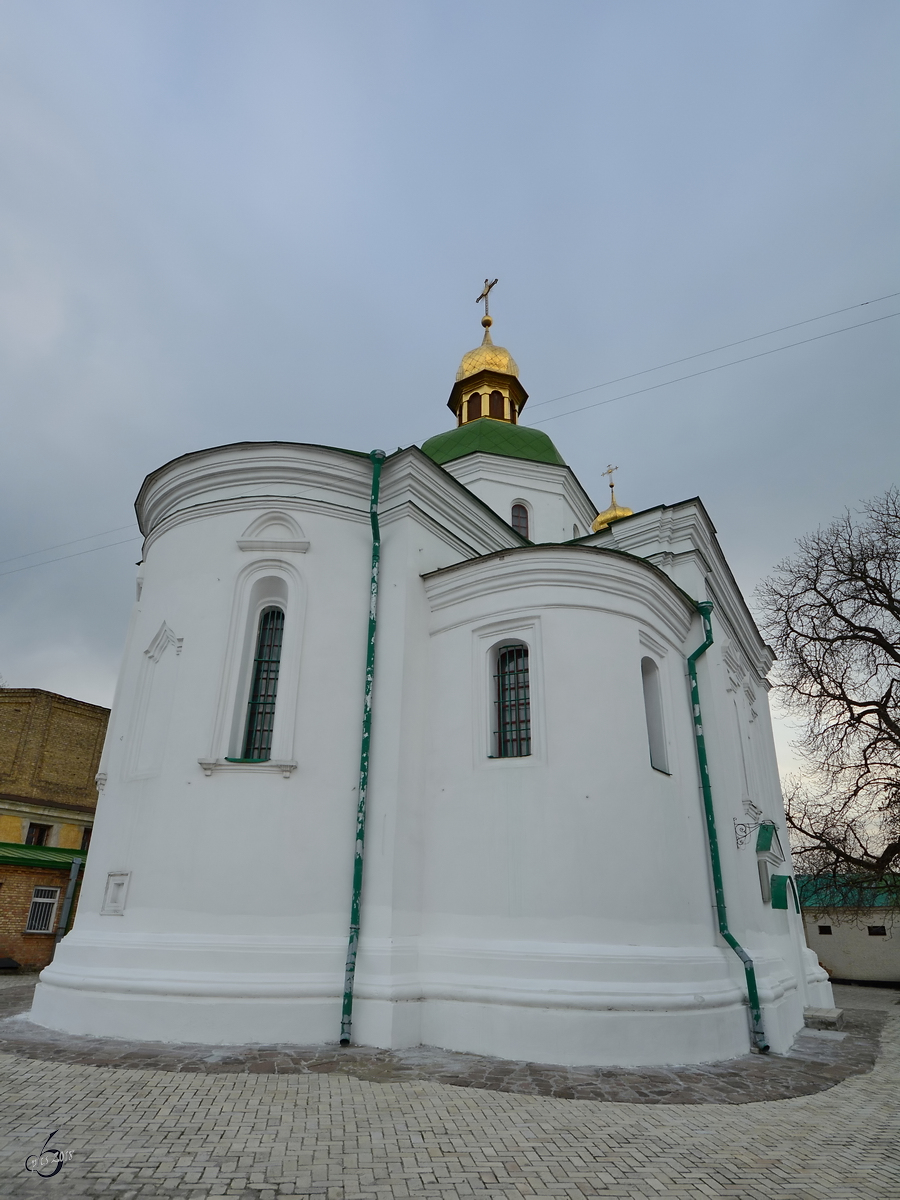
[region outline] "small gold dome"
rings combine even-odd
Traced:
[[[634,514],[630,508],[619,506],[614,499],[612,505],[598,515],[591,527],[591,532],[593,533],[605,528],[614,521]]]
[[[482,344],[464,355],[461,361],[456,377],[457,382],[484,370],[489,370],[518,377],[518,366],[508,351],[504,348],[493,344],[490,334],[491,317],[487,316],[481,319],[485,332]]]

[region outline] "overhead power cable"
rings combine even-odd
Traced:
[[[51,563],[74,557],[80,556],[142,539],[140,534],[130,538],[100,546],[49,559],[42,562],[15,568],[10,571],[0,572],[0,577],[10,574],[38,568]]]
[[[118,527],[105,531],[100,531],[92,535],[85,535],[84,537],[73,539],[67,542],[58,544],[35,551],[8,558],[4,560],[0,560],[0,565],[4,565],[11,561],[17,561],[26,557],[32,557],[38,554],[47,553],[54,549],[61,548],[87,540],[109,535],[109,534],[134,527],[134,521],[130,521],[126,526]]]
[[[777,347],[722,364],[691,373],[603,400],[549,416],[530,423],[531,426],[543,424],[556,419],[585,411],[593,408],[610,404],[619,400],[668,386],[677,382],[697,377],[801,345],[824,339],[843,332],[889,319],[900,315],[900,311],[886,315],[782,346]]]
[[[569,398],[631,379],[718,352],[739,345],[744,344],[829,317],[851,311],[857,308],[880,302],[900,295],[898,292],[849,306],[768,331],[674,360],[617,378],[532,404],[531,409],[564,399]]]

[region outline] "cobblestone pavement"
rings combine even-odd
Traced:
[[[465,1087],[573,1099],[650,1103],[740,1103],[785,1099],[826,1089],[851,1075],[868,1072],[875,1061],[886,1011],[877,1007],[850,1009],[842,1032],[805,1030],[786,1056],[748,1054],[738,1059],[697,1067],[639,1068],[550,1066],[447,1051],[429,1047],[390,1051],[362,1047],[266,1045],[215,1047],[200,1045],[137,1042],[65,1035],[34,1025],[23,1018],[0,1020],[0,1050],[40,1060],[109,1067],[218,1074],[343,1074],[374,1082],[406,1082],[428,1080]],[[7,1013],[28,1011],[34,979],[7,993]],[[871,989],[847,989],[863,996]],[[5,999],[0,989],[0,1014]]]
[[[5,1197],[148,1198],[274,1200],[289,1196],[315,1196],[330,1200],[393,1200],[400,1197],[737,1197],[757,1200],[900,1200],[900,1120],[897,1100],[900,1071],[900,1009],[897,991],[841,988],[836,1001],[848,1010],[848,1036],[800,1038],[816,1047],[814,1063],[865,1036],[851,1030],[887,1017],[881,1056],[872,1070],[850,1075],[841,1065],[842,1082],[789,1099],[748,1102],[748,1093],[677,1103],[650,1094],[643,1103],[574,1099],[510,1090],[515,1081],[502,1073],[455,1085],[437,1077],[366,1077],[367,1063],[348,1065],[335,1048],[327,1053],[342,1067],[327,1066],[321,1047],[289,1071],[226,1061],[231,1047],[200,1068],[196,1057],[152,1069],[128,1061],[100,1067],[55,1052],[37,1058],[34,1045],[1,1054],[0,1195]],[[60,1130],[52,1144],[71,1155],[54,1178],[41,1179],[23,1169],[26,1155],[38,1153],[49,1133]],[[745,1058],[714,1068],[693,1068],[697,1074],[726,1068],[737,1075],[767,1059]],[[0,997],[13,1003],[14,987],[2,987]],[[20,1017],[3,1026],[27,1026]]]

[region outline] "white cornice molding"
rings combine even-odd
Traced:
[[[393,505],[388,511],[381,514],[380,523],[382,530],[404,520],[409,519],[439,539],[464,559],[479,557],[479,550],[452,533],[431,516],[419,507],[411,499],[401,503]]]
[[[145,558],[155,541],[177,525],[226,513],[257,510],[263,522],[269,512],[291,518],[292,514],[317,513],[368,525],[372,464],[358,456],[313,446],[265,443],[222,448],[179,459],[147,478],[136,505],[143,528],[149,529],[144,544]],[[414,447],[395,455],[386,461],[382,476],[380,508],[382,520],[388,526],[395,518],[392,509],[411,512],[410,505],[457,551],[467,558],[522,544],[522,540],[492,509]],[[251,537],[252,525],[238,542],[241,550],[305,552],[309,545],[304,538],[281,540]]]
[[[59,824],[92,825],[95,814],[95,807],[86,805],[82,806],[68,804],[64,801],[52,802],[43,802],[39,800],[18,799],[7,795],[0,799],[0,815],[30,817],[47,817],[50,823]]]
[[[360,524],[369,525],[368,507],[356,509],[348,506],[312,498],[294,497],[279,495],[250,495],[221,500],[214,500],[200,503],[174,511],[161,520],[146,537],[143,549],[145,559],[153,544],[161,537],[176,527],[185,523],[234,512],[246,512],[268,508],[273,505],[303,514],[325,515]],[[286,550],[293,552],[305,552],[301,550],[291,550],[291,546],[279,543],[265,549]],[[247,549],[264,550],[261,545],[255,543]]]
[[[380,505],[381,521],[390,524],[393,509],[411,505],[445,531],[445,535],[468,548],[466,558],[522,545],[522,540],[498,514],[416,449],[412,452],[406,451],[390,460],[383,475]]]
[[[241,507],[249,507],[263,495],[281,504],[297,497],[300,488],[306,497],[367,509],[370,489],[371,465],[367,458],[348,452],[302,444],[280,443],[243,443],[203,451],[175,460],[147,477],[137,498],[136,509],[141,530],[149,535],[164,520],[175,512],[218,501],[250,500]]]
[[[615,547],[654,563],[667,573],[676,562],[695,559],[706,581],[707,597],[697,596],[697,600],[709,598],[715,606],[715,617],[740,647],[762,683],[774,660],[774,654],[762,638],[719,544],[714,526],[701,502],[696,498],[671,506],[660,506],[618,521],[579,544]]]
[[[511,485],[523,483],[550,493],[563,496],[578,515],[588,530],[598,511],[570,467],[478,452],[470,454],[442,465],[442,469],[467,487],[469,483],[484,479],[498,480]]]
[[[575,607],[621,612],[621,607],[613,599],[642,605],[654,614],[676,646],[681,647],[695,617],[695,610],[689,599],[665,576],[639,559],[616,554],[594,553],[570,546],[541,545],[493,555],[433,572],[422,578],[433,613],[488,596],[509,598],[516,592],[539,588],[542,594],[540,608]],[[565,591],[578,593],[578,600],[564,598]]]
[[[242,762],[219,759],[202,758],[197,760],[207,778],[215,772],[225,772],[274,774],[281,774],[285,779],[289,779],[293,771],[297,769],[298,764],[296,760],[270,760],[263,762]]]
[[[305,553],[309,548],[309,541],[294,541],[274,539],[242,539],[237,539],[237,545],[240,550],[246,552],[253,551],[257,552],[296,553]]]

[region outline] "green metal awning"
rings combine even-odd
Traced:
[[[765,853],[772,851],[772,844],[776,834],[776,827],[774,823],[768,822],[764,822],[759,827],[756,848],[756,853]]]
[[[0,843],[0,865],[6,865],[45,868],[68,871],[74,859],[79,858],[84,862],[87,851],[75,849],[28,845],[17,843]]]

